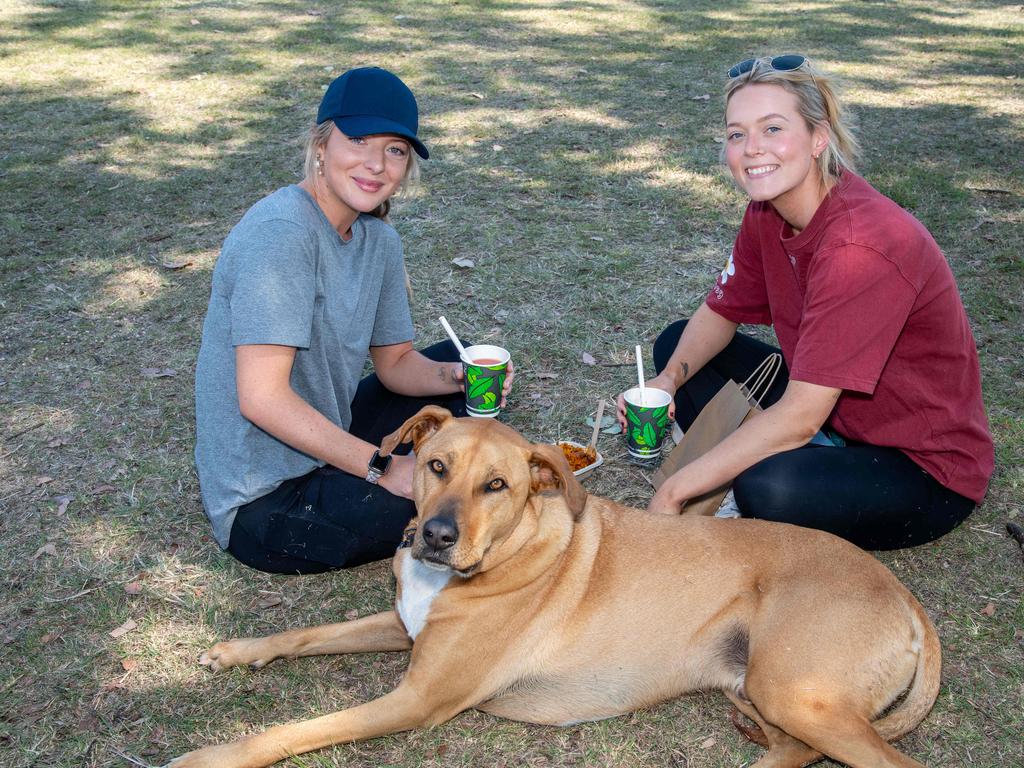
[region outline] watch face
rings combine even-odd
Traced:
[[[380,456],[379,451],[374,453],[368,465],[368,469],[381,475],[386,473],[392,460],[392,455]]]

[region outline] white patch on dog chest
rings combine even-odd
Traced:
[[[414,640],[424,627],[432,602],[437,595],[448,583],[452,575],[450,570],[435,570],[413,558],[408,549],[404,551],[404,559],[401,566],[401,593],[396,608],[409,636]]]

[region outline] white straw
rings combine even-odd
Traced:
[[[473,362],[467,354],[465,349],[444,316],[439,316],[439,321],[442,325],[459,352],[461,359],[470,364]]]
[[[645,381],[641,349],[640,345],[636,345],[635,350],[636,356],[637,370],[640,393],[640,406],[646,406]]]

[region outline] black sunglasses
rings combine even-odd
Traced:
[[[797,54],[788,54],[770,58],[768,63],[772,69],[779,71],[790,71],[798,69],[808,61],[807,57]],[[756,63],[762,60],[757,58],[751,58],[738,63],[732,66],[727,73],[729,78],[735,78],[752,70]]]

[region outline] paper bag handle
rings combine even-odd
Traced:
[[[776,352],[768,355],[751,373],[741,386],[749,402],[753,405],[760,407],[761,402],[773,385],[782,367],[782,355]]]

